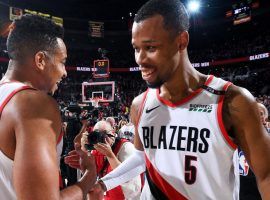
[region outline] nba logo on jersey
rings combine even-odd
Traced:
[[[245,157],[243,151],[239,151],[238,155],[239,157],[239,174],[242,176],[247,176],[249,171],[249,166]]]

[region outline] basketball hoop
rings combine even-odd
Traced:
[[[82,84],[82,102],[85,103],[91,103],[94,101],[93,98],[99,98],[99,102],[106,103],[110,102],[114,102],[115,90],[115,82],[113,81],[110,81],[106,82],[88,82],[90,83],[84,82]]]
[[[98,108],[99,107],[99,103],[100,99],[97,97],[93,98],[90,98],[90,100],[92,104],[92,105],[94,108]]]

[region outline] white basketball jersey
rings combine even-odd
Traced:
[[[120,138],[124,138],[132,142],[133,144],[134,140],[135,126],[133,124],[129,123],[129,124],[124,125],[120,130],[118,134],[118,135]]]
[[[13,162],[14,161],[9,158],[0,150],[0,193],[1,199],[9,200],[13,200],[17,199],[16,196],[15,190],[13,184],[13,179],[12,175],[13,167]],[[29,89],[33,89],[33,88],[22,83],[18,82],[6,82],[0,84],[0,121],[1,119],[1,115],[4,108],[13,96],[17,93],[23,90]],[[62,133],[58,139],[57,151],[58,151],[62,150],[61,146],[63,145],[62,138]],[[57,152],[58,156],[61,153]],[[59,158],[60,160],[60,155]]]
[[[147,89],[140,112],[140,117],[138,123],[139,136],[144,146],[146,163],[147,168],[146,173],[146,183],[142,193],[141,199],[164,199],[183,200],[187,199],[192,200],[239,200],[239,182],[238,161],[236,147],[226,132],[222,119],[222,106],[225,92],[231,83],[225,81],[219,78],[209,76],[204,86],[194,92],[189,96],[179,102],[174,104],[166,100],[159,96],[159,89]]]

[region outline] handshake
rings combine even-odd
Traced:
[[[110,139],[108,139],[108,134],[104,131],[97,130],[97,129],[89,133],[87,132],[81,133],[83,134],[78,135],[77,142],[80,139],[81,144],[76,143],[77,146],[79,146],[83,152],[87,154],[87,158],[83,157],[81,157],[77,150],[70,151],[64,160],[66,164],[73,168],[81,170],[84,174],[86,167],[84,165],[91,160],[92,163],[93,161],[95,166],[91,166],[91,169],[87,169],[90,170],[95,174],[92,181],[93,183],[88,195],[89,195],[91,199],[103,199],[103,194],[106,190],[106,187],[101,180],[97,181],[96,175],[97,173],[97,169],[95,161],[95,158],[89,151],[96,150],[105,156],[109,157],[114,156],[110,143]]]

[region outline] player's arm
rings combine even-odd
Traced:
[[[240,147],[244,152],[245,156],[254,172],[256,176],[259,190],[263,199],[270,199],[270,164],[270,138],[262,124],[260,118],[257,103],[252,95],[245,89],[232,85],[229,89],[225,97],[224,106],[225,115],[223,116],[226,128],[230,131],[233,132],[237,142]]]
[[[121,184],[121,187],[124,195],[126,199],[131,199],[139,195],[141,191],[141,180],[140,176],[137,176],[125,183]],[[127,159],[133,154],[135,149],[133,144],[131,142],[127,142],[125,143],[124,143],[119,151],[118,156],[120,161],[122,162]]]
[[[138,135],[138,131],[136,126],[137,122],[137,118],[139,117],[140,106],[143,102],[143,99],[144,93],[134,99],[131,106],[131,120],[135,125],[135,136],[134,143],[135,149],[133,154],[122,163],[114,170],[102,178],[100,182],[99,182],[102,186],[104,191],[105,190],[109,190],[130,180],[145,171],[145,162],[144,157],[143,146]]]
[[[78,183],[60,192],[59,189],[59,167],[57,163],[57,156],[56,149],[57,137],[61,130],[61,118],[55,101],[50,97],[44,93],[36,91],[27,90],[19,93],[11,101],[9,105],[14,114],[13,116],[14,126],[13,124],[16,141],[16,149],[14,161],[13,179],[16,192],[18,199],[23,199],[27,200],[36,199],[42,200],[67,199],[82,199],[86,194],[95,181],[95,166],[93,161],[91,160],[85,163],[86,171],[81,181]],[[82,154],[80,156],[88,156]]]

